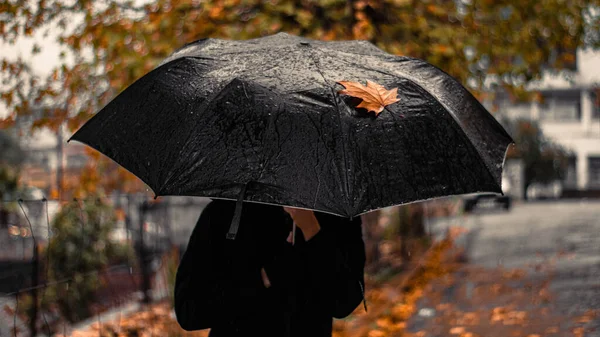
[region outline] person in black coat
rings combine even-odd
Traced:
[[[318,212],[260,204],[244,203],[238,234],[235,240],[225,238],[233,217],[235,201],[214,200],[207,205],[199,218],[177,272],[175,290],[175,311],[178,322],[183,329],[190,331],[211,328],[210,337],[262,336],[267,337],[330,337],[332,333],[332,318],[343,318],[350,314],[364,299],[364,273],[365,255],[360,216],[352,220]],[[293,221],[297,225],[294,246],[291,241]]]

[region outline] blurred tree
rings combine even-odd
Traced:
[[[17,193],[18,189],[18,176],[16,171],[13,167],[2,165],[0,165],[0,200],[3,200],[15,197]],[[0,204],[0,209],[2,206]]]
[[[176,48],[199,38],[212,37],[243,39],[284,31],[317,39],[367,39],[391,53],[421,58],[443,69],[471,88],[476,95],[483,97],[495,87],[506,88],[517,99],[527,99],[525,84],[539,78],[544,69],[561,70],[571,68],[575,62],[575,50],[582,46],[596,48],[600,46],[600,0],[565,1],[561,0],[437,0],[212,0],[152,0],[148,1],[118,0],[95,1],[89,0],[0,0],[0,41],[13,43],[23,36],[31,36],[39,32],[56,34],[63,49],[63,64],[44,77],[34,74],[29,63],[23,58],[4,58],[0,60],[4,84],[0,92],[0,99],[11,113],[0,121],[0,127],[11,125],[18,116],[28,114],[32,105],[53,106],[44,117],[36,121],[33,126],[55,128],[66,122],[73,131],[124,88],[149,71]],[[99,183],[108,188],[139,189],[142,184],[122,169],[115,170],[111,162],[90,150],[92,160],[84,172],[84,185],[95,191]],[[39,53],[41,47],[35,44],[31,53]]]
[[[484,1],[451,0],[437,1],[391,0],[220,0],[209,1],[189,0],[158,0],[141,2],[131,0],[81,1],[53,0],[0,0],[0,42],[13,43],[23,37],[40,33],[57,35],[63,49],[62,64],[46,77],[34,74],[26,59],[5,56],[0,60],[4,84],[0,90],[0,99],[11,113],[0,121],[5,126],[12,124],[17,116],[29,114],[31,106],[44,105],[52,106],[48,113],[34,123],[33,128],[44,127],[56,128],[65,121],[73,131],[120,91],[153,68],[176,48],[195,39],[210,37],[244,39],[284,31],[319,39],[367,39],[390,52],[424,59],[440,67],[464,83],[468,82],[477,95],[487,88],[483,83],[494,73],[495,85],[508,88],[518,97],[523,96],[525,83],[540,77],[541,71],[549,66],[558,70],[571,67],[575,61],[574,51],[581,46],[600,47],[599,0],[571,1],[558,0]],[[99,181],[121,188],[132,176],[120,169],[113,174],[103,174],[107,170],[114,170],[110,163],[90,164]],[[42,46],[34,45],[32,53],[39,53]],[[100,160],[98,153],[93,153],[93,160]],[[117,178],[106,182],[107,177]],[[142,186],[133,184],[132,189]]]
[[[418,239],[426,236],[424,221],[424,210],[421,204],[414,204],[410,205],[399,206],[399,220],[398,224],[399,228],[399,235],[401,239],[401,253],[404,260],[410,261],[416,253],[415,251],[419,248],[415,243],[421,242]]]
[[[20,166],[23,162],[24,158],[24,153],[20,145],[17,140],[6,131],[0,129],[0,165],[16,167]]]
[[[382,225],[381,227],[379,221],[381,210],[377,210],[361,215],[363,227],[363,236],[365,244],[366,258],[366,272],[372,272],[378,270],[378,261],[380,261],[380,250],[379,243],[383,237]]]
[[[519,119],[514,121],[504,120],[502,123],[514,139],[516,144],[510,147],[507,154],[507,158],[523,159],[524,169],[524,199],[528,198],[526,192],[528,187],[533,183],[540,183],[545,184],[556,180],[560,180],[564,178],[568,164],[568,159],[570,154],[568,150],[546,138],[539,126],[536,122],[524,119]]]
[[[22,162],[24,157],[24,153],[18,143],[9,133],[4,130],[0,130],[0,228],[8,223],[9,212],[13,212],[17,210],[14,207],[16,203],[11,203],[5,204],[3,201],[16,199],[19,192],[19,188],[18,179],[19,181],[18,169]]]
[[[48,283],[58,283],[50,287],[46,295],[46,303],[55,303],[59,309],[64,318],[71,322],[75,322],[89,317],[93,313],[90,306],[96,299],[97,290],[103,286],[99,277],[101,271],[110,265],[134,261],[134,253],[131,246],[115,242],[110,238],[115,226],[115,211],[108,205],[99,199],[95,201],[73,202],[64,205],[53,221],[53,235],[44,254],[49,262],[48,271]],[[70,280],[67,284],[63,280]]]

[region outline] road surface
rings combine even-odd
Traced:
[[[461,322],[476,335],[494,336],[509,333],[519,336],[537,335],[546,336],[600,336],[600,201],[549,201],[519,204],[509,211],[482,211],[449,219],[442,219],[430,225],[431,232],[440,235],[452,226],[462,226],[468,231],[457,242],[465,248],[466,264],[449,279],[436,285],[420,304],[420,312],[408,323],[411,332],[425,331],[424,336],[440,336],[449,335],[451,326]],[[450,303],[451,312],[470,313],[469,319],[478,318],[477,327],[473,323],[442,312],[445,307],[444,302]],[[503,316],[511,316],[511,331],[500,331],[497,326]],[[517,322],[515,317],[521,317],[523,322]],[[447,323],[448,329],[440,328]],[[462,331],[456,328],[454,332]]]

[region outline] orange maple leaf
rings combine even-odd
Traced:
[[[338,93],[362,99],[362,101],[356,108],[365,108],[370,112],[374,112],[376,116],[388,105],[392,104],[400,100],[397,96],[398,87],[388,90],[383,86],[369,80],[366,80],[367,85],[365,86],[358,82],[344,81],[340,81],[336,82],[347,88],[338,92]]]

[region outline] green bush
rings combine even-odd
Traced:
[[[61,283],[49,288],[46,296],[57,305],[64,318],[72,323],[92,316],[91,306],[96,300],[95,294],[98,288],[102,286],[100,278],[100,272],[111,264],[130,262],[134,259],[133,249],[128,245],[113,242],[110,238],[110,234],[115,228],[115,211],[108,205],[99,199],[91,201],[69,203],[63,207],[54,220],[52,228],[54,232],[44,255],[49,254],[48,278],[50,283],[59,282]],[[61,282],[69,279],[69,282]]]

